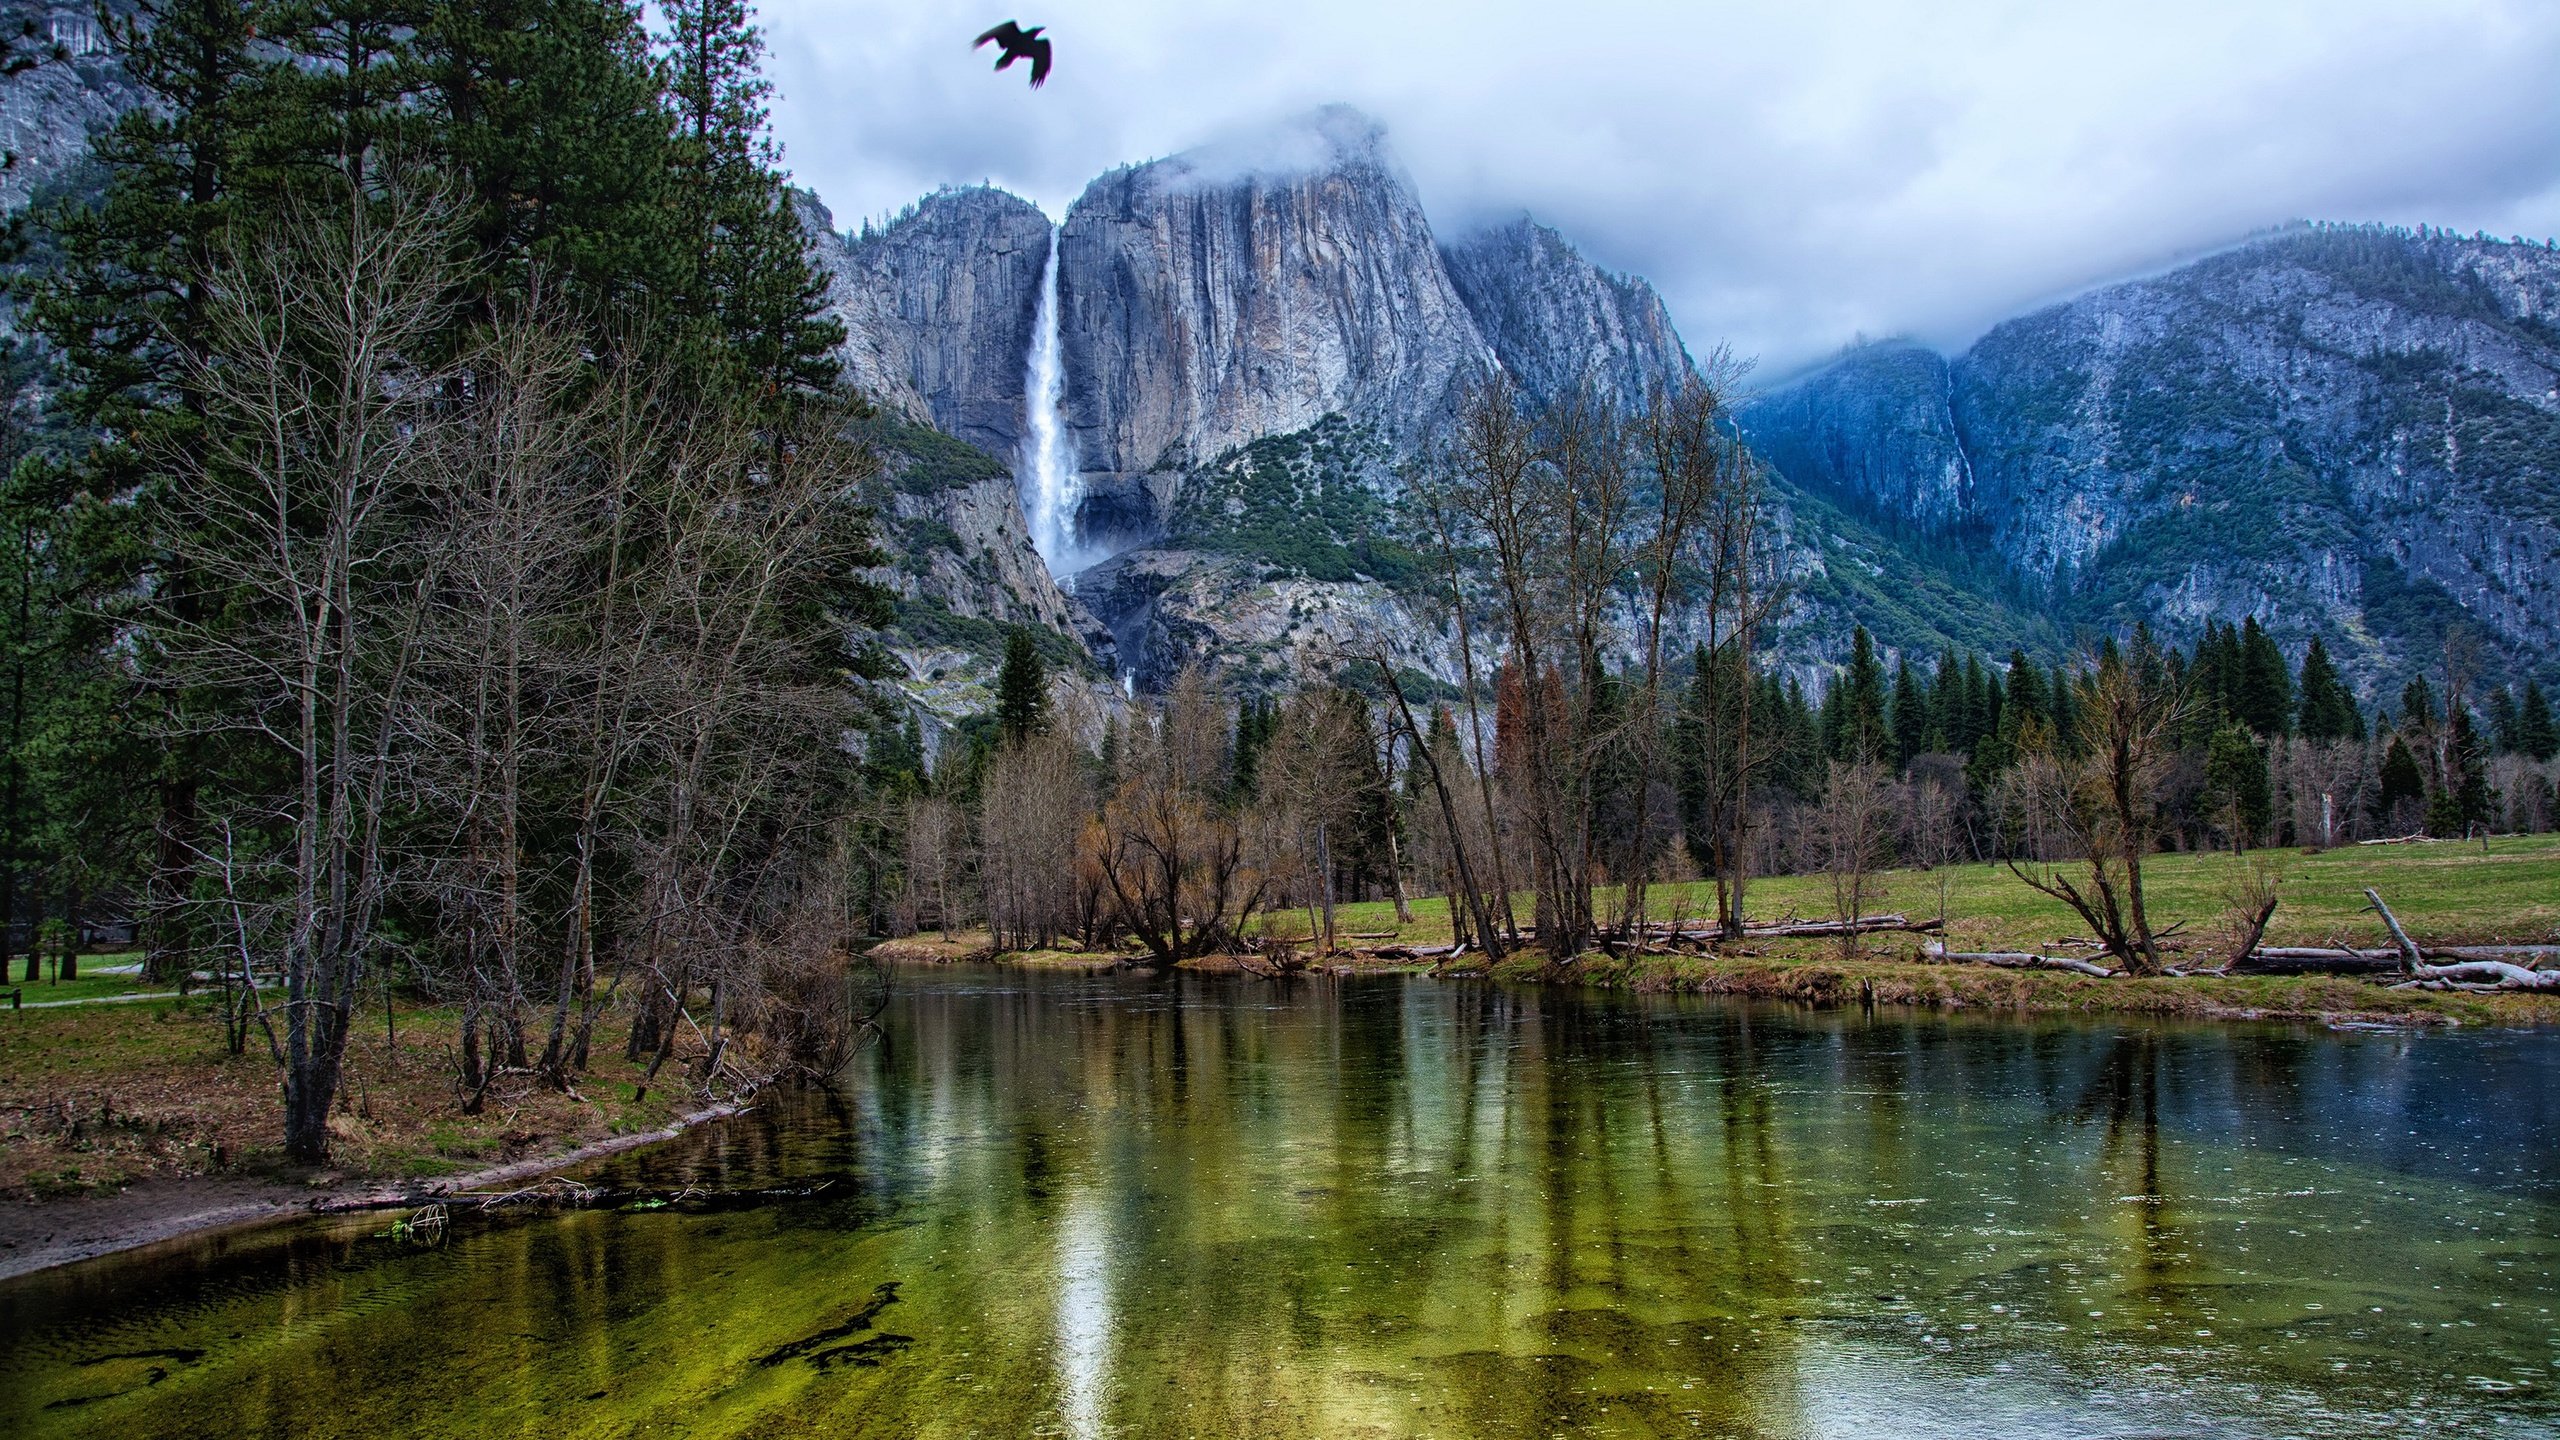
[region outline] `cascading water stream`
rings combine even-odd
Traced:
[[[1090,562],[1077,535],[1078,510],[1083,497],[1074,445],[1061,416],[1064,376],[1059,299],[1059,233],[1055,228],[1042,274],[1030,347],[1026,359],[1026,425],[1017,472],[1032,542],[1055,578],[1072,589],[1072,574]]]

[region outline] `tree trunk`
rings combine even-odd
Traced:
[[[1323,912],[1323,940],[1325,953],[1332,954],[1336,948],[1334,881],[1327,842],[1327,828],[1320,820],[1316,828],[1317,856]]]

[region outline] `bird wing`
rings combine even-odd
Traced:
[[[1030,88],[1040,88],[1052,67],[1052,43],[1043,38],[1030,41],[1026,48],[1033,61],[1030,79]]]
[[[1015,21],[1009,20],[979,35],[973,45],[973,50],[991,42],[998,42],[1010,51],[1023,33]]]

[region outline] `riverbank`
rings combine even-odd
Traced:
[[[1830,1007],[1874,1005],[2020,1014],[2120,1015],[2211,1020],[2455,1026],[2560,1024],[2560,994],[2399,991],[2368,980],[2329,976],[2109,978],[1886,958],[1764,953],[1728,956],[1583,957],[1569,967],[1553,967],[1536,954],[1509,957],[1492,971],[1497,979],[1518,983],[1557,983],[1654,993],[1708,994]]]
[[[1865,954],[1845,958],[1827,941],[1758,942],[1730,953],[1616,958],[1593,952],[1562,968],[1534,952],[1515,954],[1490,970],[1463,957],[1453,964],[1357,949],[1309,961],[1305,969],[1285,978],[1260,957],[1213,955],[1182,962],[1185,973],[1262,979],[1420,975],[1454,979],[1486,977],[1512,984],[1569,985],[1638,992],[1702,994],[1820,1007],[1876,1005],[2016,1015],[2116,1015],[2232,1021],[2279,1021],[2406,1026],[2560,1026],[2560,994],[2399,991],[2369,980],[2329,976],[2196,976],[2150,979],[2110,978],[1921,961],[1908,935],[1869,937]],[[882,957],[896,964],[982,963],[1033,970],[1104,971],[1143,963],[1143,957],[1056,951],[1000,952],[963,934],[947,946],[937,941],[932,954],[904,948]]]
[[[687,1093],[681,1053],[642,1094],[643,1066],[622,1059],[619,1037],[597,1036],[595,1061],[570,1094],[549,1090],[522,1076],[493,1089],[475,1113],[464,1113],[452,1066],[458,1018],[449,1011],[410,1005],[374,1022],[350,1044],[327,1167],[294,1166],[282,1157],[276,1069],[258,1041],[245,1056],[226,1053],[207,997],[154,996],[130,1003],[0,1013],[0,1277],[195,1232],[314,1211],[426,1202],[438,1196],[525,1183],[560,1168],[665,1138],[721,1113]]]
[[[392,1184],[352,1182],[329,1188],[270,1175],[197,1175],[147,1179],[125,1187],[42,1199],[0,1200],[0,1280],[168,1241],[254,1227],[307,1215],[408,1208],[526,1187],[556,1173],[628,1150],[676,1138],[693,1126],[743,1112],[743,1104],[723,1104],[699,1109],[656,1131],[621,1135],[521,1161],[433,1181]]]

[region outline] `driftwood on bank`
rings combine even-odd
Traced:
[[[2397,950],[2356,950],[2313,947],[2260,947],[2232,961],[2224,972],[2233,975],[2401,975],[2403,961]]]
[[[2043,955],[2029,952],[1952,952],[1941,942],[1933,942],[1922,951],[1924,957],[1943,963],[1988,965],[2003,968],[2060,970],[2101,978],[2114,978],[2121,972],[2079,958]]]
[[[1744,927],[1743,937],[1747,939],[1805,938],[1827,937],[1893,931],[1932,933],[1942,928],[1942,922],[1932,918],[1914,922],[1904,915],[1895,913],[1860,917],[1847,921],[1794,921]]]

